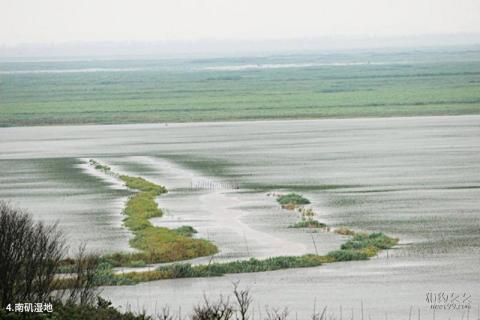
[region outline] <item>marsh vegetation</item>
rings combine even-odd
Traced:
[[[156,197],[168,192],[166,188],[149,181],[141,177],[134,177],[126,175],[121,175],[112,171],[109,166],[103,164],[91,158],[90,163],[95,169],[112,174],[124,182],[126,187],[137,192],[128,199],[124,212],[125,216],[124,221],[124,225],[135,235],[129,242],[132,247],[138,250],[138,252],[130,253],[114,253],[106,255],[103,258],[114,267],[125,266],[133,267],[148,264],[185,260],[198,257],[211,255],[218,251],[215,245],[206,240],[192,238],[193,234],[197,232],[191,226],[185,226],[175,229],[171,229],[153,226],[149,220],[156,217],[162,217],[163,213],[156,201]]]
[[[381,233],[368,234],[358,233],[347,233],[354,236],[349,240],[338,250],[330,252],[326,255],[310,254],[299,256],[280,256],[263,259],[252,258],[224,263],[213,262],[214,255],[208,264],[193,265],[188,263],[172,264],[160,267],[152,271],[132,272],[116,274],[112,268],[122,266],[143,267],[149,264],[185,260],[201,256],[213,255],[219,250],[212,244],[205,240],[191,238],[197,232],[193,227],[185,225],[174,229],[153,226],[149,219],[156,217],[161,217],[163,213],[156,203],[156,197],[167,192],[166,188],[149,181],[141,177],[133,177],[116,173],[110,167],[92,159],[88,163],[96,169],[114,176],[124,182],[126,187],[136,192],[128,200],[124,211],[125,215],[124,222],[125,226],[134,233],[134,238],[130,240],[131,246],[140,251],[132,253],[126,253],[118,252],[102,256],[95,271],[95,285],[122,285],[155,280],[198,277],[214,277],[228,274],[272,271],[282,269],[312,267],[339,261],[364,260],[375,255],[381,250],[392,248],[399,241],[388,237]],[[321,228],[329,232],[328,226],[313,219],[317,215],[313,209],[304,207],[305,204],[310,204],[310,200],[298,194],[290,193],[276,197],[276,201],[284,208],[285,204],[295,206],[301,215],[301,221],[290,227],[299,228]],[[73,259],[70,264],[63,262],[61,272],[75,272]],[[71,284],[68,279],[61,284],[66,288]]]
[[[134,238],[130,240],[130,244],[141,252],[135,253],[116,253],[104,256],[105,268],[100,270],[104,275],[99,285],[118,285],[157,280],[191,277],[210,277],[233,273],[243,273],[272,271],[282,269],[297,268],[319,266],[324,263],[330,263],[338,261],[365,260],[375,255],[381,250],[388,249],[394,246],[398,241],[379,233],[370,234],[352,233],[353,238],[344,244],[340,250],[331,252],[324,256],[308,254],[303,256],[273,257],[262,260],[254,259],[234,261],[226,263],[212,263],[213,256],[207,265],[193,265],[186,263],[163,266],[153,271],[124,273],[120,275],[114,274],[111,268],[121,266],[143,266],[147,264],[185,260],[201,256],[212,255],[216,253],[218,249],[208,241],[191,237],[197,231],[190,226],[184,226],[174,229],[153,226],[148,219],[162,216],[163,212],[158,208],[155,198],[168,191],[164,188],[141,177],[124,176],[111,171],[110,167],[92,159],[89,163],[96,169],[113,175],[120,178],[125,184],[127,188],[138,191],[126,203],[124,225],[134,233]],[[327,225],[313,219],[316,215],[313,209],[303,207],[311,201],[295,192],[277,196],[276,201],[285,209],[291,210],[296,207],[301,216],[301,221],[290,227],[297,228],[320,228],[330,231]]]
[[[409,116],[479,114],[480,95],[477,82],[479,65],[478,47],[471,50],[460,49],[456,52],[445,51],[335,54],[329,55],[295,55],[260,57],[244,57],[241,62],[234,58],[225,58],[198,60],[118,60],[39,62],[10,62],[0,63],[2,81],[0,95],[0,126],[64,124],[175,122],[268,119],[308,119],[317,118]],[[243,65],[299,65],[294,68],[270,68],[254,69],[242,68]],[[64,70],[80,70],[93,68],[104,69],[103,73],[60,72]],[[118,72],[107,72],[119,68],[126,70]],[[234,65],[241,68],[227,68]],[[48,72],[34,72],[41,69]]]
[[[283,208],[287,209],[292,210],[301,205],[310,204],[310,201],[306,198],[301,195],[294,193],[290,193],[282,195],[281,195],[277,197],[277,201],[282,207]]]
[[[398,315],[388,318],[400,318],[404,305],[418,303],[404,292],[416,290],[419,282],[436,281],[438,288],[450,286],[477,294],[474,258],[478,242],[473,235],[478,228],[475,174],[478,170],[478,117],[433,117],[429,118],[301,121],[202,125],[156,126],[152,125],[132,126],[58,127],[3,129],[2,156],[7,159],[1,161],[1,195],[29,209],[37,219],[60,220],[61,228],[67,231],[70,239],[89,239],[89,245],[103,254],[110,252],[127,252],[132,234],[122,225],[123,211],[128,198],[138,191],[119,187],[115,180],[84,169],[86,155],[98,156],[113,168],[122,168],[132,176],[155,178],[169,185],[177,175],[158,155],[173,154],[178,158],[209,158],[208,168],[214,168],[216,159],[225,159],[226,171],[208,174],[227,180],[234,174],[241,187],[262,186],[249,193],[230,191],[233,196],[223,199],[254,206],[243,220],[250,227],[260,227],[263,231],[278,230],[276,235],[306,244],[308,252],[313,253],[311,234],[323,256],[340,248],[343,237],[323,232],[286,228],[299,220],[298,211],[279,210],[280,205],[264,196],[271,190],[285,190],[308,196],[319,214],[315,219],[338,229],[343,226],[355,231],[379,231],[404,238],[404,244],[398,248],[369,261],[331,264],[316,268],[296,269],[258,274],[227,274],[221,277],[202,279],[191,278],[180,281],[161,281],[121,287],[104,288],[106,294],[115,304],[124,306],[139,292],[145,293],[139,308],[146,307],[152,315],[154,301],[165,301],[176,308],[194,305],[204,290],[212,295],[212,286],[224,292],[229,280],[239,279],[255,288],[260,295],[259,303],[273,305],[277,300],[276,292],[285,292],[285,299],[299,298],[299,309],[311,307],[311,292],[316,292],[330,306],[339,306],[338,296],[356,305],[360,288],[371,293],[371,300],[381,300],[387,293],[402,304],[385,301],[385,308]],[[198,207],[199,194],[209,194],[215,191],[189,191],[190,180],[172,186],[171,195],[155,199],[171,213],[185,218],[182,209],[205,221],[218,208],[211,198],[205,198],[204,207]],[[239,238],[227,229],[226,241],[215,235],[210,223],[210,239],[244,257],[247,253],[241,232]],[[388,279],[389,286],[403,288],[402,292],[392,292],[387,288],[374,285],[377,279]],[[295,255],[295,249],[275,245],[286,253],[276,252],[271,256]],[[199,230],[198,237],[206,239],[204,224],[185,222]],[[247,234],[250,253],[256,254],[255,241]],[[285,154],[285,146],[292,143],[298,147]],[[193,162],[189,172],[202,173]],[[136,145],[126,155],[124,145]],[[228,153],[232,147],[238,149],[242,155]],[[174,229],[184,224],[176,222],[167,228]],[[211,262],[222,262],[221,252]],[[401,273],[391,271],[398,266],[404,266]],[[452,269],[464,275],[460,278],[451,273]],[[141,139],[131,133],[141,130]],[[345,282],[345,277],[355,279],[355,283]],[[141,266],[146,264],[138,260],[131,263]],[[445,148],[454,148],[456,152],[445,152]],[[288,286],[280,281],[289,278]],[[331,140],[339,143],[321,144]],[[454,165],[461,159],[463,166]],[[333,292],[328,297],[322,292]],[[279,157],[267,157],[273,153]]]
[[[311,254],[300,256],[280,256],[263,259],[251,258],[247,260],[241,260],[224,263],[213,262],[213,256],[208,264],[193,265],[188,263],[177,263],[159,267],[154,271],[124,273],[107,278],[103,285],[110,285],[127,284],[159,280],[182,278],[209,277],[217,277],[227,274],[261,272],[271,271],[294,268],[316,267],[326,263],[331,263],[344,261],[367,260],[382,250],[390,249],[396,245],[399,240],[387,236],[382,233],[356,233],[350,229],[337,229],[337,233],[352,237],[343,244],[339,250],[332,251],[325,255]],[[330,231],[327,225],[312,219],[315,213],[312,209],[300,207],[298,211],[302,213],[302,220],[291,228],[321,228]],[[294,194],[288,194],[288,197],[284,197],[289,203],[293,201],[297,203],[311,203],[307,198]],[[194,229],[185,226],[180,228],[192,233]]]
[[[313,219],[309,219],[305,220],[302,220],[294,224],[289,226],[289,228],[302,228],[319,229],[323,229],[327,228],[327,225],[326,224]]]
[[[301,220],[294,224],[289,226],[291,228],[298,228],[321,229],[325,229],[326,231],[330,231],[329,230],[328,226],[324,223],[320,222],[314,218],[317,216],[317,213],[311,208],[298,207],[297,210],[300,214],[301,218]]]
[[[113,171],[111,167],[94,159],[90,159],[88,163],[96,170],[117,178],[123,182],[133,193],[128,199],[123,212],[125,216],[123,220],[124,225],[135,235],[129,242],[132,248],[138,251],[130,253],[122,252],[107,253],[100,257],[100,263],[96,271],[98,283],[123,284],[129,283],[114,277],[113,267],[144,267],[150,264],[183,260],[210,255],[217,252],[217,248],[209,241],[192,237],[197,231],[190,226],[183,226],[173,229],[153,226],[149,220],[156,217],[162,217],[163,213],[156,201],[156,197],[168,192],[166,188],[151,182],[141,177],[134,177],[126,175],[121,175]],[[75,272],[75,260],[70,258],[60,261],[59,273],[70,273]],[[63,285],[68,286],[68,283]]]
[[[103,285],[140,283],[141,282],[181,278],[208,277],[216,277],[228,274],[272,271],[285,269],[296,268],[316,267],[326,263],[331,263],[344,261],[367,260],[377,254],[382,250],[391,249],[398,243],[398,240],[387,236],[382,233],[359,233],[354,235],[352,239],[348,240],[339,250],[332,251],[325,255],[321,255],[309,254],[301,256],[294,256],[274,257],[266,259],[258,259],[254,258],[224,263],[211,263],[200,265],[194,265],[187,263],[178,263],[159,267],[155,270],[142,272],[132,272],[115,275],[114,279],[108,279]]]

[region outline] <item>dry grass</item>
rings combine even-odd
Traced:
[[[356,233],[352,230],[345,227],[341,227],[336,229],[335,228],[334,232],[341,235],[352,236]]]

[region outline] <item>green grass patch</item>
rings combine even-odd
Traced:
[[[353,238],[348,241],[341,246],[341,249],[348,250],[358,250],[363,249],[369,247],[375,247],[382,250],[391,248],[398,243],[398,239],[391,238],[387,236],[382,233],[373,233],[369,234],[363,233],[356,233]]]
[[[167,190],[164,186],[158,185],[145,179],[141,177],[133,177],[125,175],[120,175],[120,179],[125,182],[125,184],[128,188],[144,192],[148,192],[152,193],[156,195],[160,195],[168,192],[167,191]]]
[[[153,61],[119,60],[28,62],[3,62],[0,69],[7,71],[32,69],[135,68],[139,71],[88,73],[50,73],[2,74],[0,97],[0,126],[80,124],[145,123],[254,120],[263,119],[297,119],[408,116],[480,114],[480,92],[478,88],[480,61],[478,48],[441,51],[376,53],[354,53],[338,56],[293,55],[262,57],[245,57],[244,64],[266,64],[301,63],[343,61],[416,61],[411,63],[377,65],[323,66],[312,68],[297,68],[227,71],[199,70],[199,64],[188,61],[157,61]],[[217,62],[203,61],[209,66],[220,64],[237,64],[238,61],[225,58]]]
[[[184,236],[190,237],[197,233],[197,229],[196,231],[193,227],[189,226],[186,226],[186,225],[178,228],[172,229],[178,234]]]
[[[149,192],[141,192],[132,196],[127,202],[124,212],[125,216],[124,223],[126,227],[135,232],[152,226],[152,225],[149,221],[150,218],[159,217],[163,216],[163,212],[159,209],[155,200],[156,194]]]
[[[302,256],[288,256],[274,257],[263,260],[252,258],[248,260],[228,262],[229,263],[214,263],[206,265],[199,265],[193,266],[187,263],[175,264],[160,267],[154,271],[144,272],[133,272],[117,276],[127,281],[131,281],[136,283],[140,282],[167,279],[183,278],[202,277],[212,277],[221,276],[226,274],[259,272],[272,271],[291,268],[313,267],[322,265],[324,263],[329,263],[334,262],[332,258],[327,256],[311,255],[306,255]]]
[[[89,162],[89,164],[95,168],[96,170],[103,171],[105,173],[109,173],[111,170],[112,169],[108,166],[97,161],[93,159],[90,159]]]
[[[173,264],[159,267],[155,270],[146,272],[133,272],[115,276],[118,280],[105,279],[114,283],[135,283],[158,280],[181,278],[204,277],[211,277],[222,276],[226,274],[262,272],[293,268],[315,267],[327,263],[367,260],[382,250],[392,248],[398,241],[398,239],[391,238],[381,233],[374,233],[370,234],[358,233],[353,238],[342,245],[341,249],[330,252],[326,256],[309,254],[301,256],[286,256],[274,257],[262,260],[252,258],[248,260],[236,261],[224,263],[212,263],[205,265],[193,265],[186,263]]]
[[[213,254],[217,252],[216,247],[207,240],[199,239],[194,239],[187,236],[179,235],[175,230],[159,227],[148,227],[135,233],[135,237],[129,242],[133,247],[146,252],[148,255],[147,260],[152,263],[167,262],[189,259]]]
[[[163,213],[155,201],[156,197],[167,192],[167,190],[164,186],[158,185],[141,177],[133,177],[125,175],[117,175],[125,184],[128,188],[140,191],[130,197],[124,210],[125,217],[124,222],[125,226],[133,232],[134,236],[129,242],[131,246],[140,251],[132,253],[123,253],[119,252],[110,254],[103,257],[107,263],[114,267],[138,265],[176,261],[190,259],[213,254],[218,251],[217,247],[207,240],[192,238],[192,235],[197,232],[192,226],[185,226],[175,229],[170,229],[163,227],[157,227],[152,225],[149,219],[156,217],[161,217]],[[105,171],[105,166],[94,160],[90,160],[90,164],[99,170]],[[109,172],[116,175],[109,168]]]
[[[281,206],[285,208],[292,209],[299,205],[303,205],[310,204],[310,201],[306,198],[298,194],[294,193],[289,193],[289,194],[278,196],[277,201]]]
[[[137,268],[146,267],[149,265],[143,260],[133,260],[133,262],[132,260],[128,266],[128,267]]]
[[[177,261],[215,254],[218,250],[214,244],[202,239],[194,239],[190,236],[197,230],[189,226],[185,226],[175,229],[170,229],[163,227],[154,227],[148,219],[162,216],[162,211],[159,209],[155,200],[156,194],[152,191],[145,191],[132,196],[128,202],[125,211],[126,217],[124,220],[125,225],[134,233],[134,238],[129,242],[132,247],[143,252],[138,253],[115,254],[108,257],[115,266],[127,265],[134,261],[142,260],[148,263],[156,263]]]
[[[201,274],[205,272],[210,272],[226,274],[235,273],[245,273],[258,272],[271,271],[283,269],[309,267],[314,267],[330,261],[327,257],[310,254],[309,255],[297,256],[286,256],[274,257],[263,260],[252,258],[248,260],[240,261],[235,261],[226,263],[218,264],[215,263],[210,265],[194,266],[193,269]]]
[[[332,257],[337,261],[365,260],[376,255],[379,251],[392,248],[398,243],[398,239],[389,237],[381,233],[373,233],[369,234],[363,233],[355,233],[352,238],[342,245],[340,250],[333,251],[327,254]]]
[[[291,228],[320,228],[322,229],[327,228],[327,225],[316,220],[302,220],[288,227]]]
[[[354,250],[345,250],[341,249],[343,250],[336,250],[328,253],[328,256],[334,259],[334,261],[339,261],[337,262],[344,261],[349,261],[368,260],[369,255],[365,254],[365,253]]]

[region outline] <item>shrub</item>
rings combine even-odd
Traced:
[[[190,237],[194,234],[197,233],[197,230],[190,226],[182,226],[173,230],[178,234],[183,236]]]
[[[95,287],[101,283],[109,282],[107,279],[115,279],[111,266],[107,264],[101,264],[101,259],[96,255],[86,253],[85,246],[81,246],[75,259],[63,259],[66,250],[62,235],[57,229],[57,225],[47,226],[41,223],[34,223],[30,215],[23,211],[10,207],[7,203],[0,201],[0,319],[130,319],[147,319],[143,316],[138,317],[131,314],[123,315],[104,303],[104,300],[98,300],[98,305],[94,308],[93,303],[97,296]],[[52,303],[54,311],[50,313],[19,313],[7,312],[6,307],[10,304],[29,302]],[[57,273],[62,268],[68,268],[72,275],[65,277],[58,277]],[[110,283],[119,284],[120,279]]]
[[[373,233],[369,235],[369,240],[371,241],[372,245],[378,248],[379,249],[387,249],[391,248],[397,244],[398,243],[398,239],[389,237],[382,233]]]
[[[184,278],[193,277],[195,276],[194,271],[192,268],[191,264],[181,263],[183,264],[174,264],[171,268],[172,278]]]
[[[374,246],[369,246],[362,249],[358,251],[365,254],[369,257],[372,257],[376,255],[381,250]]]
[[[296,206],[301,205],[310,204],[310,201],[302,196],[298,194],[294,193],[290,193],[285,195],[280,196],[277,198],[277,202],[283,207],[288,206]]]
[[[215,302],[210,302],[205,296],[203,305],[197,305],[194,309],[190,319],[193,320],[231,320],[235,312],[234,308],[230,303],[228,299],[225,299],[221,296],[219,301]]]
[[[391,238],[387,236],[382,233],[373,233],[369,235],[364,233],[356,233],[352,239],[341,245],[341,249],[349,250],[354,249],[352,250],[357,250],[364,249],[368,247],[373,247],[380,250],[388,249],[394,246],[398,241],[398,239]]]
[[[34,223],[30,215],[23,211],[9,206],[6,202],[0,201],[0,308],[4,308],[7,304],[22,301],[46,301],[54,289],[54,278],[65,251],[64,241],[62,233],[58,230],[57,225],[47,226],[40,222]]]
[[[332,262],[330,257],[314,255],[305,255],[300,257],[290,256],[286,257],[282,256],[269,258],[264,260],[260,260],[253,258],[247,260],[235,261],[224,263],[215,263],[207,265],[202,265],[192,266],[189,264],[175,264],[157,268],[158,277],[178,278],[220,276],[225,274],[238,273],[247,273],[254,272],[271,271],[283,269],[319,266],[323,263]]]
[[[131,267],[135,268],[146,267],[147,265],[147,263],[143,260],[134,260],[130,261],[130,262],[128,266]]]
[[[310,208],[299,208],[299,212],[301,213],[302,219],[303,220],[312,220],[315,216],[316,214],[314,210]]]
[[[362,252],[357,251],[353,250],[345,250],[341,249],[343,250],[339,250],[333,251],[328,253],[328,256],[332,257],[335,261],[347,261],[362,260],[366,260],[368,259],[368,255]]]
[[[133,231],[140,230],[152,225],[148,220],[148,219],[155,217],[161,217],[163,214],[155,201],[155,195],[151,193],[147,192],[140,192],[131,197],[128,201],[125,210],[126,217],[124,220],[125,226]]]
[[[297,223],[288,227],[292,228],[327,228],[327,225],[316,220],[303,220]]]

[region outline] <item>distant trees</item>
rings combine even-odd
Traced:
[[[4,201],[0,201],[0,307],[4,308],[9,304],[17,302],[42,302],[48,300],[54,288],[54,280],[59,264],[65,254],[65,241],[56,224],[48,226],[41,222],[34,222],[29,214],[22,210],[14,208]]]

